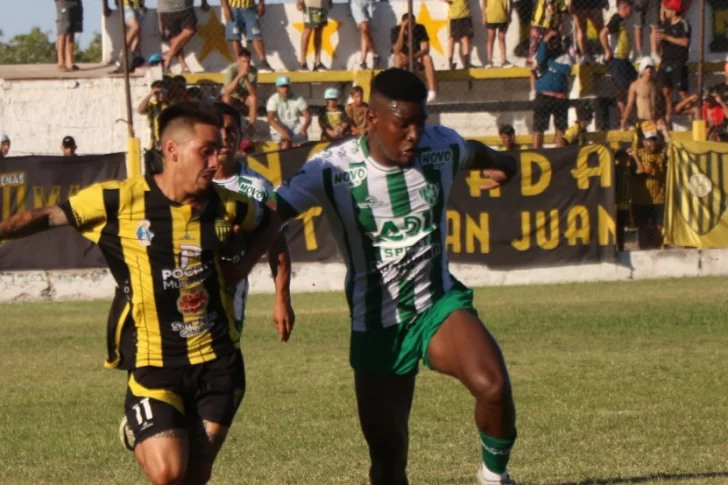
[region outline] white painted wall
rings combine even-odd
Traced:
[[[266,13],[260,24],[271,65],[278,70],[294,70],[298,67],[297,57],[299,50],[301,33],[294,25],[302,23],[302,13],[297,10],[294,3],[266,5]],[[329,16],[337,26],[331,37],[331,42],[336,54],[334,58],[328,52],[323,55],[324,63],[337,69],[354,70],[360,64],[359,37],[348,3],[336,3]],[[445,69],[447,65],[446,53],[449,31],[447,20],[447,4],[440,0],[414,1],[413,10],[419,22],[425,24],[431,39],[431,52],[437,69]],[[379,52],[388,55],[390,51],[390,30],[407,10],[407,2],[402,0],[374,1],[374,17],[372,23],[376,46]],[[200,59],[199,54],[204,44],[202,36],[197,35],[188,46],[186,60],[194,71],[220,72],[230,63],[219,51],[213,51],[204,59]],[[103,19],[103,57],[105,61],[115,59],[121,46],[119,20],[115,11],[113,16]],[[156,10],[149,9],[143,24],[145,38],[142,47],[145,56],[160,52],[162,48]],[[485,29],[481,22],[480,2],[470,0],[475,29],[473,65],[482,65],[485,59]],[[687,18],[693,28],[691,51],[691,60],[697,60],[698,43],[698,2],[694,2]],[[509,52],[518,43],[519,37],[518,17],[514,10],[513,19],[507,34],[507,44]],[[213,15],[220,21],[225,21],[218,8],[205,12],[197,8],[198,25],[203,27],[209,24]],[[712,38],[712,7],[706,2],[706,29],[704,41],[707,46]],[[710,53],[706,47],[706,61],[721,61],[726,59],[726,53]],[[616,11],[616,1],[610,1],[611,7],[605,15],[605,21]],[[509,56],[511,62],[523,65],[526,60]],[[224,47],[224,34],[220,33],[219,45]]]
[[[624,281],[642,279],[673,278],[728,275],[728,250],[675,249],[664,251],[641,251],[621,253],[616,264],[610,263],[505,271],[491,271],[482,266],[474,265],[451,264],[452,273],[465,284],[472,287],[550,284],[597,281]],[[107,269],[79,271],[44,271],[0,273],[0,303],[36,301],[55,301],[109,299],[113,297],[115,284]],[[345,269],[342,263],[321,264],[320,263],[293,264],[293,274],[291,288],[293,293],[336,291],[344,291]],[[271,295],[275,290],[267,265],[261,264],[256,267],[251,276],[251,293]]]

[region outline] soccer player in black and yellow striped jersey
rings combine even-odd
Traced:
[[[208,483],[212,467],[245,391],[245,376],[230,287],[243,279],[276,238],[281,224],[273,210],[243,195],[222,189],[213,183],[221,149],[220,118],[209,106],[187,102],[175,105],[162,114],[160,121],[163,172],[91,185],[60,205],[17,214],[0,224],[0,241],[26,236],[52,227],[70,225],[99,246],[119,287],[127,299],[119,306],[117,322],[132,321],[134,337],[127,363],[130,369],[125,407],[127,419],[135,434],[135,456],[152,483]],[[112,327],[107,367],[120,365],[121,326]],[[242,258],[237,257],[244,232],[247,243]]]

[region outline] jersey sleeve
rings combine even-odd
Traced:
[[[104,199],[104,184],[94,184],[80,191],[76,194],[72,196],[66,201],[60,204],[60,208],[64,211],[70,225],[79,231],[81,235],[94,242],[98,242],[101,235],[101,231],[105,225],[107,218],[106,205]]]
[[[230,84],[233,80],[237,74],[237,69],[235,69],[235,65],[230,65],[225,71],[224,85],[226,86]]]
[[[297,104],[298,110],[302,113],[309,108],[308,104],[305,99],[301,96],[299,96],[297,102]]]
[[[268,99],[266,106],[266,111],[270,113],[271,112],[276,113],[277,111],[277,98],[275,94]]]
[[[294,175],[277,189],[275,199],[277,203],[278,210],[283,220],[293,218],[313,207],[317,205],[321,205],[325,190],[323,182],[323,171],[324,161],[317,158],[313,158],[304,164],[302,168]]]
[[[619,30],[623,19],[619,14],[615,13],[611,18],[607,25],[607,29],[610,34],[616,34]]]

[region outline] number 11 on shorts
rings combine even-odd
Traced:
[[[149,402],[149,398],[143,398],[138,404],[134,405],[132,409],[134,410],[137,422],[140,427],[145,423],[151,421],[153,417],[151,406]]]

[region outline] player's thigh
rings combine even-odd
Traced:
[[[197,431],[204,429],[212,442],[216,440],[208,430],[221,429],[227,430],[231,425],[244,396],[246,388],[246,381],[243,357],[239,350],[227,356],[221,357],[212,362],[204,364],[195,374],[193,379],[194,385],[191,402],[187,403],[189,408],[188,419],[208,424],[197,427]],[[225,439],[222,435],[218,438]]]
[[[359,371],[355,371],[355,388],[359,417],[362,431],[374,455],[388,450],[395,453],[401,453],[406,452],[408,437],[408,422],[412,404],[417,370],[413,370],[409,374],[401,375],[373,374]]]

